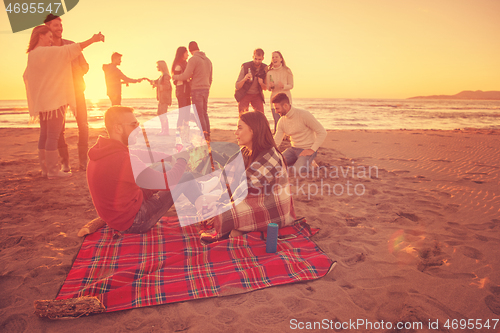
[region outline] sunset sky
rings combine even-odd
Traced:
[[[283,0],[242,2],[238,1],[223,1],[105,0],[81,0],[75,8],[63,16],[64,38],[80,42],[100,31],[106,36],[106,42],[92,45],[83,52],[91,68],[85,78],[87,85],[86,97],[90,99],[106,98],[102,64],[109,63],[111,54],[115,51],[123,54],[121,69],[130,78],[157,78],[156,60],[165,60],[170,68],[177,46],[186,46],[193,39],[213,62],[214,78],[210,97],[232,97],[235,83],[241,64],[251,59],[253,49],[260,47],[266,51],[264,62],[268,63],[273,50],[280,50],[293,73],[295,85],[292,91],[293,97],[316,98],[405,98],[418,95],[454,94],[464,90],[500,90],[500,0],[315,0],[309,1]],[[0,12],[0,99],[26,99],[22,75],[26,65],[26,50],[31,30],[12,34],[6,11]],[[145,81],[123,89],[123,98],[156,97],[149,84]]]

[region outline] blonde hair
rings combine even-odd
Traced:
[[[134,109],[130,107],[122,106],[120,106],[116,105],[118,106],[113,106],[108,109],[105,113],[104,117],[105,127],[109,135],[112,131],[112,129],[114,125],[119,123],[122,114],[129,113],[133,113]]]
[[[28,48],[26,53],[28,53],[34,49],[37,45],[39,41],[40,37],[40,35],[44,35],[51,31],[49,27],[45,25],[39,25],[33,29],[30,39]]]
[[[165,61],[161,60],[159,60],[158,62],[157,60],[157,65],[158,65],[160,70],[164,73],[168,73],[168,67]]]

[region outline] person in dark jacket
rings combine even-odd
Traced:
[[[234,96],[238,103],[239,115],[249,110],[249,105],[251,104],[254,110],[264,113],[264,97],[263,90],[266,90],[266,85],[265,81],[266,75],[266,64],[262,63],[264,56],[264,52],[261,48],[254,50],[253,57],[253,61],[243,63],[236,84],[236,91]]]
[[[117,68],[121,63],[122,54],[115,52],[111,56],[112,62],[109,64],[104,64],[102,68],[105,74],[105,78],[107,89],[107,94],[110,99],[112,105],[121,105],[121,84],[123,83],[127,84],[140,82],[144,79],[132,79],[124,75],[121,70]]]

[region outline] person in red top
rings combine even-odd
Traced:
[[[109,138],[100,136],[97,142],[89,151],[89,161],[87,171],[87,180],[89,189],[94,205],[99,216],[110,227],[124,233],[143,233],[151,229],[173,204],[174,200],[182,193],[194,204],[201,195],[199,188],[187,188],[183,183],[194,178],[190,173],[184,173],[189,157],[189,153],[185,151],[175,154],[176,160],[171,169],[163,174],[150,168],[144,167],[140,152],[129,151],[128,144],[135,144],[135,135],[141,131],[134,131],[139,125],[131,107],[113,106],[105,112],[105,125]],[[134,170],[142,170],[138,177],[134,177]],[[166,176],[168,182],[161,183],[156,180],[164,180]],[[154,186],[158,186],[157,190],[153,190]],[[144,157],[150,157],[148,152]],[[138,187],[138,182],[144,188]]]

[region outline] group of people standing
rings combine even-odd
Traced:
[[[117,67],[121,64],[122,55],[118,53],[113,53],[111,63],[103,65],[107,89],[107,94],[110,99],[112,105],[121,105],[121,84],[135,83],[147,80],[157,89],[158,109],[158,116],[167,113],[168,109],[172,102],[172,87],[170,80],[172,79],[176,88],[175,93],[178,103],[179,111],[178,128],[189,121],[190,105],[193,104],[199,117],[200,124],[207,140],[210,141],[210,124],[208,114],[208,102],[209,92],[212,81],[212,64],[209,58],[199,48],[197,42],[193,41],[189,43],[189,51],[192,56],[188,61],[189,54],[187,47],[179,47],[176,52],[175,58],[172,65],[170,74],[166,63],[162,60],[157,62],[157,68],[162,74],[157,80],[151,80],[146,78],[132,79],[123,74]],[[160,135],[169,135],[167,117],[161,117],[162,130]]]
[[[272,53],[271,65],[267,66],[263,63],[264,57],[264,52],[261,48],[254,50],[252,61],[242,64],[236,83],[235,99],[237,100],[240,115],[248,110],[250,104],[255,111],[264,113],[264,90],[271,90],[270,102],[274,123],[274,138],[276,146],[280,145],[285,135],[290,136],[292,146],[283,152],[287,166],[295,166],[294,170],[308,170],[314,159],[320,146],[326,137],[326,131],[310,112],[292,107],[292,98],[290,90],[294,87],[292,71],[287,67],[282,54],[278,50]]]
[[[242,181],[249,194],[237,199],[238,190],[228,194],[233,200],[229,204],[217,196],[203,194],[199,188],[188,188],[182,184],[193,179],[193,175],[185,171],[189,157],[188,151],[179,151],[170,170],[164,172],[170,180],[166,187],[156,190],[140,188],[132,170],[132,160],[141,163],[141,153],[129,150],[128,145],[139,125],[132,108],[121,106],[121,84],[148,81],[157,89],[158,115],[165,114],[172,102],[172,79],[175,86],[179,109],[178,127],[189,121],[190,108],[194,104],[206,139],[210,143],[210,124],[207,110],[209,91],[212,81],[212,63],[193,40],[188,48],[178,47],[170,73],[164,60],[156,63],[161,75],[157,80],[128,78],[117,68],[121,63],[122,54],[112,54],[112,62],[103,66],[109,97],[113,105],[105,114],[105,126],[109,137],[100,137],[95,145],[88,151],[88,129],[84,90],[83,75],[89,70],[81,50],[96,42],[105,40],[100,32],[81,44],[62,40],[62,23],[59,17],[49,15],[44,25],[33,28],[28,50],[28,64],[24,74],[30,118],[40,120],[39,157],[43,176],[53,179],[70,176],[64,161],[62,171],[58,166],[58,154],[64,159],[67,154],[60,148],[64,147],[65,112],[69,106],[77,118],[79,133],[80,168],[87,171],[88,186],[99,217],[112,228],[124,233],[146,233],[173,204],[174,200],[182,193],[193,203],[203,217],[208,209],[215,217],[201,234],[201,239],[208,243],[228,236],[235,237],[250,231],[264,231],[269,223],[276,223],[280,227],[291,224],[295,217],[290,192],[285,190],[288,185],[287,167],[309,167],[327,134],[319,122],[307,111],[292,107],[290,91],[293,87],[293,75],[279,51],[273,52],[271,66],[263,64],[264,52],[261,48],[254,51],[253,60],[242,65],[236,84],[235,98],[238,102],[239,118],[235,136],[241,148],[244,164],[241,178],[231,170],[229,162],[225,174],[237,177],[226,181],[237,187]],[[264,90],[270,90],[275,131],[274,138],[264,112]],[[290,136],[292,146],[282,153],[277,149],[285,134]],[[162,124],[162,134],[168,134],[168,124]],[[255,111],[247,112],[250,104]],[[157,172],[147,168],[147,172]]]
[[[272,53],[272,63],[268,66],[263,63],[264,57],[264,51],[258,47],[253,54],[253,60],[242,64],[241,69],[236,84],[235,98],[238,103],[239,114],[249,110],[250,103],[254,110],[264,113],[264,104],[265,102],[263,90],[267,90],[271,91],[270,101],[271,109],[274,121],[274,132],[275,132],[280,116],[272,106],[272,101],[274,97],[280,93],[285,93],[288,97],[291,104],[292,99],[290,91],[293,87],[293,74],[289,67],[287,67],[283,56],[279,50]]]

